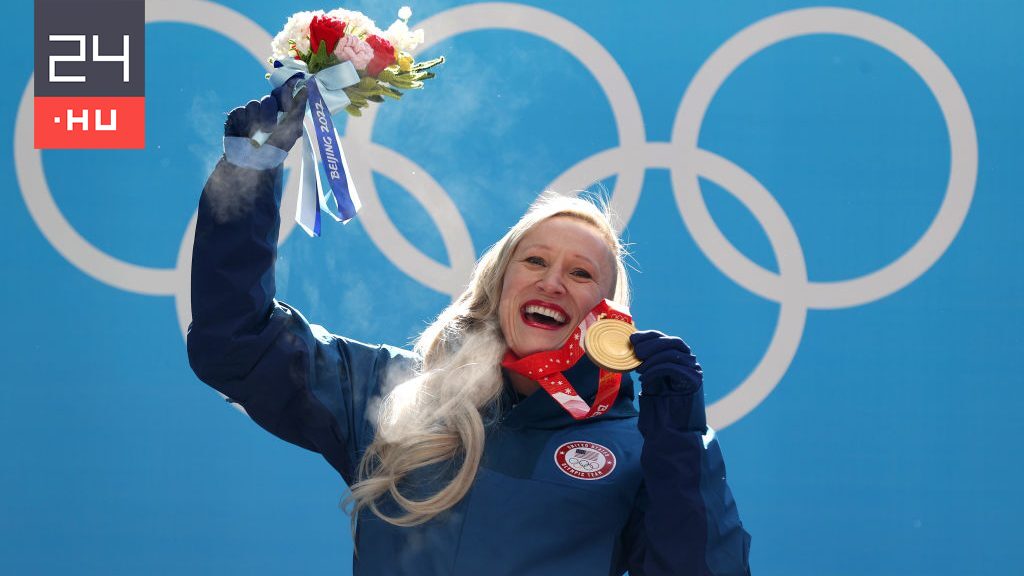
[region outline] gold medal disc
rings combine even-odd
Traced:
[[[584,338],[584,347],[587,354],[594,363],[607,370],[618,372],[625,372],[633,369],[640,365],[641,361],[635,356],[629,336],[637,330],[632,324],[619,320],[606,318],[595,322],[588,328]]]

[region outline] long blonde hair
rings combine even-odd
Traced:
[[[625,251],[612,225],[610,212],[604,203],[598,206],[587,200],[547,192],[540,197],[514,226],[478,260],[466,290],[417,337],[414,349],[424,360],[418,376],[395,387],[380,405],[375,438],[361,459],[357,480],[342,506],[351,507],[353,524],[362,508],[368,508],[384,521],[401,527],[421,524],[455,505],[467,494],[477,473],[484,448],[485,426],[484,415],[493,413],[502,391],[501,359],[507,348],[499,323],[498,308],[504,275],[512,256],[522,237],[540,222],[556,216],[570,216],[592,225],[605,238],[616,265],[612,300],[628,306],[630,294],[624,261]],[[431,466],[454,462],[453,472],[442,488],[420,500],[403,492],[402,481]],[[378,505],[389,495],[404,513],[389,516]]]

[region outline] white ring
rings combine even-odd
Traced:
[[[950,138],[951,154],[950,174],[945,196],[938,213],[929,228],[913,247],[892,263],[874,272],[855,279],[833,282],[809,282],[803,289],[808,307],[821,309],[851,307],[883,298],[913,282],[940,258],[957,234],[970,207],[977,173],[977,140],[970,108],[956,80],[940,58],[926,45],[906,30],[882,18],[859,11],[836,8],[808,8],[781,13],[764,19],[737,33],[714,52],[696,74],[683,97],[673,129],[673,142],[685,148],[697,148],[700,129],[705,114],[716,92],[731,73],[751,56],[780,41],[810,34],[834,34],[854,37],[876,44],[904,60],[924,81],[935,96],[945,119]],[[790,288],[780,276],[756,264],[732,246],[715,224],[702,198],[696,167],[690,166],[688,170],[671,170],[675,196],[685,223],[700,248],[719,269],[739,285],[767,299],[781,302]]]

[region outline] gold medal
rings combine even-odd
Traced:
[[[635,356],[629,336],[637,330],[631,323],[609,318],[605,318],[595,322],[587,329],[584,339],[584,348],[589,358],[600,367],[610,371],[625,372],[633,369],[640,365],[641,361]]]

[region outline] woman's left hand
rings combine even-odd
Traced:
[[[691,394],[700,390],[702,383],[702,370],[688,345],[681,338],[668,336],[657,330],[635,332],[630,337],[636,356],[642,363],[635,369],[639,376],[643,395],[672,394]]]

